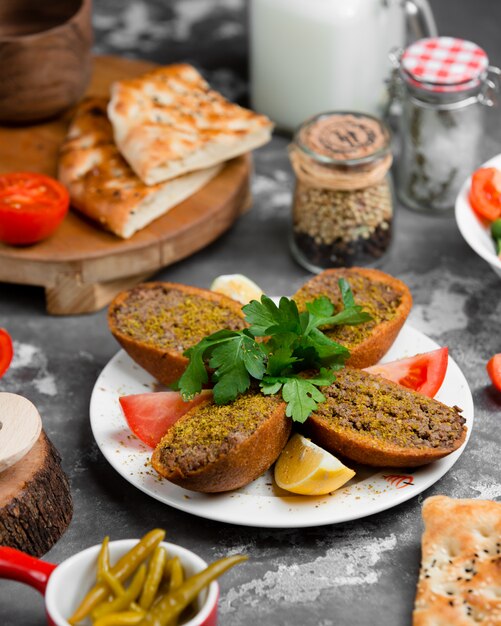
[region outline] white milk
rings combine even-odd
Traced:
[[[405,15],[400,0],[251,0],[251,92],[253,108],[266,114],[282,128],[293,129],[310,116],[327,110],[349,110],[362,111],[377,115],[381,113],[386,100],[386,80],[390,74],[389,51],[396,46],[403,46],[405,39]]]

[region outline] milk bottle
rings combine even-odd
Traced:
[[[404,46],[406,37],[406,6],[412,10],[415,24],[422,25],[422,32],[416,32],[417,36],[433,35],[436,29],[426,0],[405,3],[400,0],[251,0],[250,12],[251,62],[251,95],[253,107],[272,118],[279,127],[292,130],[307,118],[322,111],[335,110],[355,110],[380,115],[386,102],[386,80],[391,72],[388,57],[391,48]]]

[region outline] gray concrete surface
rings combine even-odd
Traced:
[[[421,530],[420,509],[423,498],[437,493],[460,497],[501,499],[499,456],[501,396],[490,387],[484,364],[493,353],[501,351],[501,283],[488,266],[469,249],[456,228],[453,216],[438,218],[414,214],[399,206],[394,248],[382,268],[407,282],[416,301],[409,322],[448,348],[468,379],[474,397],[476,413],[473,437],[457,464],[442,480],[418,497],[392,510],[351,523],[300,530],[267,530],[234,526],[203,520],[165,506],[134,489],[109,466],[93,441],[89,423],[89,399],[96,377],[118,348],[107,329],[104,311],[88,316],[54,318],[45,315],[43,292],[38,288],[0,284],[0,325],[8,328],[16,342],[16,361],[0,383],[0,389],[24,394],[39,406],[45,428],[63,456],[63,465],[71,480],[76,512],[69,530],[45,558],[57,562],[111,534],[115,538],[138,537],[153,526],[165,526],[169,539],[194,550],[210,561],[224,551],[246,550],[252,558],[248,564],[229,573],[222,581],[221,626],[404,626],[409,626],[419,564]],[[191,59],[207,69],[209,76],[235,98],[246,98],[244,1],[240,0],[180,0],[168,3],[157,0],[95,0],[96,50],[145,57],[165,62],[179,58]],[[202,252],[157,274],[159,278],[207,287],[216,275],[237,271],[252,277],[270,294],[291,294],[309,275],[291,260],[285,236],[289,225],[292,178],[285,151],[287,140],[277,136],[270,145],[256,152],[253,186],[254,206],[227,234]],[[501,21],[501,3],[485,0],[438,0],[434,2],[440,32],[467,37],[486,47],[493,62],[501,63],[501,45],[498,32]],[[43,601],[35,592],[16,583],[0,581],[0,625],[44,625]],[[486,157],[501,152],[501,108],[491,114],[484,148]]]

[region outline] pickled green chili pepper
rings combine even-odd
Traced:
[[[165,566],[163,576],[163,582],[167,584],[167,588],[168,588],[171,574],[172,563],[173,563],[174,558],[170,558],[165,564]]]
[[[107,615],[128,609],[133,602],[137,599],[143,587],[146,575],[146,567],[143,563],[138,569],[130,585],[123,595],[120,595],[110,602],[104,602],[96,607],[92,614],[93,619],[96,620]]]
[[[184,571],[179,557],[175,557],[171,560],[170,571],[170,578],[169,583],[165,591],[166,593],[174,591],[180,587],[184,581]],[[166,626],[176,626],[178,622],[177,616],[168,622]],[[157,599],[160,601],[161,597]]]
[[[197,597],[201,590],[207,586],[214,580],[220,576],[233,566],[246,560],[248,557],[244,555],[235,555],[218,560],[211,564],[204,570],[190,577],[176,590],[170,592],[161,598],[150,610],[139,624],[141,626],[166,626],[172,621]]]
[[[97,567],[97,581],[101,582],[103,578],[103,574],[106,572],[109,572],[110,567],[109,558],[109,536],[106,536],[103,540],[100,551],[98,556]]]
[[[165,536],[165,530],[155,529],[148,533],[126,554],[110,569],[111,574],[120,582],[123,582],[131,576],[142,562],[146,560],[155,549],[163,540]],[[108,585],[100,581],[92,588],[82,601],[80,605],[68,621],[72,626],[86,618],[96,606],[105,600],[109,593]]]
[[[141,595],[139,602],[141,608],[146,610],[150,608],[157,593],[164,571],[167,558],[167,553],[165,549],[159,546],[154,551],[150,562],[148,572]]]
[[[116,597],[123,595],[125,593],[125,589],[115,576],[114,576],[108,571],[103,571],[101,577],[102,582],[105,582]]]
[[[105,571],[102,576],[103,576],[102,580],[107,584],[116,597],[123,596],[126,592],[124,588],[120,582],[109,571]],[[140,608],[134,601],[130,606],[131,610],[138,612],[144,615],[145,611]]]
[[[182,565],[179,557],[175,557],[172,559],[171,570],[171,574],[169,586],[169,591],[173,591],[179,588],[183,584],[184,580],[184,573]]]
[[[161,596],[162,597],[170,591],[170,585],[171,571],[172,563],[174,559],[172,558],[166,561],[165,565],[164,570],[155,601],[154,600],[155,604]]]
[[[134,626],[140,623],[143,617],[142,614],[132,611],[125,611],[127,612],[114,613],[103,617],[95,621],[93,626]]]

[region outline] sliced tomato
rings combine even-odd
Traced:
[[[155,447],[161,439],[175,422],[192,408],[212,397],[212,390],[204,390],[189,402],[184,402],[179,392],[170,391],[166,392],[157,392],[125,396],[118,398],[127,422],[131,430],[138,438],[149,446]]]
[[[69,205],[69,194],[65,187],[55,179],[38,173],[19,172],[0,175],[0,241],[10,244],[19,245],[32,244],[44,239],[54,232],[68,211]]]
[[[501,353],[493,356],[489,361],[487,365],[487,371],[492,382],[495,387],[501,392]]]
[[[429,397],[434,397],[442,385],[447,370],[448,360],[448,348],[445,347],[429,352],[383,364],[379,364],[371,367],[365,370],[418,392]]]
[[[0,378],[5,374],[9,367],[13,357],[13,345],[12,340],[8,332],[4,329],[0,327]]]
[[[479,216],[489,221],[493,221],[501,216],[501,171],[495,168],[480,168],[473,174],[469,198],[472,207]]]

